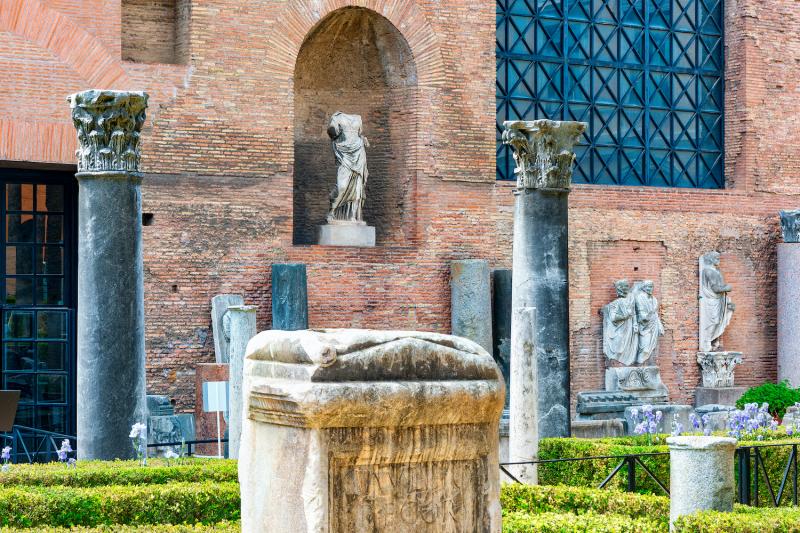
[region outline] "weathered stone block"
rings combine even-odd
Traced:
[[[625,408],[641,404],[641,402],[637,396],[633,394],[621,391],[586,391],[577,393],[577,403],[576,410],[579,420],[584,420],[588,419],[601,420],[618,418],[622,418]]]
[[[645,366],[641,367],[614,367],[606,369],[606,390],[630,393],[646,403],[666,403],[668,396],[668,391],[661,380],[660,369],[656,366]]]
[[[607,419],[605,420],[573,420],[571,423],[571,436],[577,438],[600,438],[624,436],[626,434],[625,425],[625,421],[621,419]]]
[[[735,405],[736,401],[745,393],[747,387],[697,387],[695,394],[695,406],[703,406],[713,404],[731,406]]]
[[[290,263],[288,264],[273,264],[271,268],[272,308],[272,329],[292,331],[290,330],[308,329],[308,302],[306,265],[301,263]]]
[[[375,227],[362,224],[352,223],[339,223],[319,226],[318,231],[318,244],[326,246],[343,246],[366,247],[374,247],[376,243]]]
[[[239,472],[242,490],[242,530],[254,533],[278,531],[307,532],[381,532],[500,531],[498,447],[498,422],[505,392],[499,370],[489,354],[474,342],[457,337],[430,333],[357,330],[265,331],[249,342],[245,364],[245,417],[240,451]]]
[[[800,387],[800,343],[796,341],[800,335],[800,307],[797,303],[800,299],[800,242],[787,242],[777,244],[777,353],[778,381],[788,380],[792,387]]]
[[[231,294],[222,294],[212,297],[212,329],[213,333],[216,363],[229,363],[230,323],[228,315],[228,308],[232,306],[239,306],[244,304],[244,300],[241,295]]]

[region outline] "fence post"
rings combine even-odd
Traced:
[[[670,450],[670,530],[674,530],[674,522],[679,517],[703,510],[732,511],[735,493],[734,468],[734,456],[736,448],[736,439],[727,437],[685,436],[667,437],[667,443]]]
[[[742,447],[737,450],[738,490],[738,497],[739,503],[746,505],[750,505],[750,490],[751,486],[750,471],[750,449],[746,447]]]
[[[626,458],[627,466],[627,492],[635,492],[636,490],[635,468],[636,464],[636,460],[635,456],[629,456]]]

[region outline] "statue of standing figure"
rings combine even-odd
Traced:
[[[332,204],[327,219],[328,223],[345,222],[363,224],[363,207],[368,176],[365,147],[369,147],[369,142],[362,132],[362,120],[360,115],[351,115],[336,111],[331,118],[327,132],[332,141],[332,145],[337,165],[337,179],[336,186],[331,195]]]
[[[616,360],[625,365],[642,364],[655,355],[659,337],[665,333],[659,315],[658,301],[653,295],[654,284],[652,280],[637,282],[631,291],[629,281],[622,279],[614,283],[618,298],[603,307],[603,353],[610,359]]]
[[[699,302],[700,306],[699,315],[700,328],[699,335],[699,347],[701,352],[717,351],[720,346],[720,338],[730,322],[735,307],[728,294],[732,289],[731,285],[726,284],[718,267],[720,262],[720,252],[713,251],[704,254],[700,259]]]

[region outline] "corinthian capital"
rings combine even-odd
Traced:
[[[139,139],[141,129],[145,119],[148,96],[145,92],[128,92],[105,90],[88,90],[71,95],[67,99],[72,110],[72,118],[78,134],[79,147],[76,152],[79,172],[138,172],[140,156]]]
[[[555,121],[543,119],[531,121],[504,121],[503,143],[512,147],[514,159],[517,165],[514,171],[517,177],[517,189],[546,189],[569,190],[572,173],[572,168],[575,158],[573,148],[586,128],[587,123],[567,121]]]

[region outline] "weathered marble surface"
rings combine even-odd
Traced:
[[[577,393],[577,403],[576,407],[577,419],[584,420],[592,419],[596,420],[622,418],[624,414],[625,408],[642,404],[641,400],[633,394],[617,390],[618,391],[585,391]]]
[[[666,403],[668,396],[668,390],[661,380],[660,369],[655,366],[644,366],[640,367],[614,367],[606,369],[605,382],[606,391],[620,391],[632,394],[645,403]]]
[[[536,328],[536,309],[529,307],[521,307],[513,310],[512,319],[511,373],[510,396],[509,455],[509,462],[520,462],[538,460],[539,429],[538,423],[539,401]],[[529,484],[537,484],[537,470],[536,465],[513,466],[513,472],[520,481]]]
[[[308,328],[308,312],[307,279],[306,265],[301,263],[294,263],[280,264],[276,263],[271,266],[272,316],[272,329],[287,330],[299,330]]]
[[[721,343],[721,337],[731,320],[735,307],[729,296],[733,287],[725,282],[719,269],[720,253],[713,251],[700,256],[699,266],[699,351],[704,352],[719,351]]]
[[[710,405],[722,405],[733,406],[736,402],[746,391],[746,387],[698,387],[695,391],[695,405],[699,406]]]
[[[512,271],[508,269],[493,269],[492,274],[492,327],[494,348],[493,355],[503,375],[506,385],[507,392],[504,413],[504,418],[508,418],[509,414],[510,374],[511,332],[512,277]]]
[[[777,347],[778,381],[788,380],[792,387],[800,387],[800,327],[800,267],[800,243],[794,242],[777,244]]]
[[[327,218],[329,224],[342,221],[355,222],[363,222],[363,207],[366,196],[366,188],[368,176],[366,149],[370,145],[362,130],[362,119],[360,115],[348,114],[337,111],[332,115],[327,131],[331,140],[337,168],[336,187],[331,195],[332,202],[330,212]]]
[[[318,244],[324,246],[342,246],[365,247],[374,247],[376,244],[376,238],[375,227],[366,225],[362,223],[346,223],[331,223],[324,225],[318,227]]]
[[[214,341],[216,363],[229,363],[230,323],[227,314],[228,308],[232,306],[239,306],[244,304],[244,300],[241,295],[233,294],[222,294],[212,297],[212,329]]]
[[[80,444],[77,452],[79,460],[130,458],[135,453],[128,437],[133,423],[146,423],[143,274],[141,222],[142,218],[139,164],[139,133],[144,122],[147,97],[146,93],[89,90],[68,97],[78,137],[78,249],[77,292],[78,296],[77,337],[77,434]]]
[[[626,436],[624,420],[619,418],[614,419],[592,420],[573,420],[571,423],[571,436],[575,438],[604,438]]]
[[[503,143],[511,146],[516,167],[514,172],[517,177],[517,188],[558,189],[569,190],[575,156],[574,147],[589,124],[578,122],[564,122],[541,119],[530,121],[517,120],[503,122],[504,130],[502,136]]]
[[[795,210],[779,211],[784,244],[785,243],[800,243],[800,209]]]
[[[148,435],[148,444],[163,443],[177,443],[195,440],[195,419],[193,414],[187,413],[175,414],[148,417],[147,427]],[[169,447],[150,448],[148,455],[152,457],[158,457],[163,456],[169,449],[177,454],[181,454],[181,445]]]
[[[430,333],[357,330],[310,330],[290,332],[262,331],[249,342],[245,364],[245,418],[240,451],[239,472],[242,490],[242,530],[254,533],[281,531],[304,532],[423,532],[500,531],[498,447],[498,422],[504,399],[503,380],[491,356],[474,342],[458,337]]]
[[[256,323],[256,306],[241,305],[228,307],[228,315],[230,319],[229,408],[227,420],[228,424],[228,457],[237,459],[241,434],[243,411],[243,383],[244,359],[248,342],[257,334]]]
[[[737,440],[728,437],[676,436],[667,438],[670,454],[670,527],[679,516],[691,514],[702,510],[733,511],[735,485],[734,478],[734,456]]]
[[[742,363],[742,352],[698,352],[697,357],[697,361],[701,368],[703,387],[708,387],[717,388],[734,386],[734,374],[735,366]]]
[[[658,301],[653,294],[654,285],[652,280],[644,280],[635,283],[632,290],[628,280],[622,279],[614,282],[617,298],[602,308],[600,313],[603,317],[603,352],[608,359],[618,361],[624,365],[636,365],[645,363],[656,353],[659,337],[665,333],[660,319]]]
[[[488,261],[476,259],[451,261],[450,267],[451,275],[450,285],[451,291],[451,334],[472,340],[491,353],[492,349],[492,318],[490,276]]]

